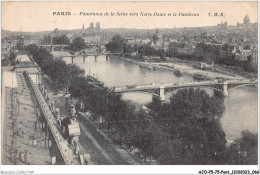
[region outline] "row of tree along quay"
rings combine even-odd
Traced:
[[[150,58],[147,60],[154,61],[166,61],[166,56],[171,58],[175,57],[183,61],[191,61],[189,60],[204,62],[211,64],[213,62],[220,65],[227,66],[231,69],[236,71],[238,73],[242,71],[250,73],[253,72],[257,77],[257,68],[255,64],[253,64],[251,60],[253,58],[250,56],[248,56],[247,60],[241,61],[243,60],[236,60],[234,55],[230,58],[221,57],[220,51],[210,47],[203,43],[197,44],[196,49],[201,51],[198,53],[188,54],[178,53],[176,49],[173,49],[166,52],[163,48],[156,49],[150,45],[151,43],[144,44],[134,43],[130,43],[119,35],[115,35],[106,46],[107,51],[116,52],[120,51],[129,58],[134,59],[141,61],[145,61],[145,57]],[[225,43],[222,47],[222,51],[226,51],[232,47]],[[157,39],[155,34],[152,39],[152,42],[156,42]],[[151,59],[156,57],[160,59]]]
[[[151,157],[157,160],[161,164],[167,164],[171,165],[186,164],[190,165],[201,164],[257,164],[257,134],[253,134],[247,131],[242,131],[242,137],[231,144],[227,146],[227,141],[223,130],[220,123],[220,119],[225,109],[222,97],[216,94],[210,97],[204,90],[190,88],[190,89],[181,90],[171,96],[170,103],[161,103],[154,101],[146,107],[137,107],[131,103],[122,100],[121,96],[115,93],[112,89],[105,87],[103,83],[94,78],[89,76],[85,77],[83,71],[75,65],[67,65],[64,61],[54,59],[52,55],[47,50],[38,48],[36,45],[29,45],[25,48],[29,54],[31,54],[44,73],[49,76],[51,80],[58,83],[64,87],[68,87],[69,92],[72,97],[78,100],[77,110],[89,114],[91,119],[100,123],[99,127],[107,133],[117,144],[121,145],[130,152],[134,149],[139,149],[139,158],[143,157],[144,162]],[[83,102],[84,109],[80,107]]]

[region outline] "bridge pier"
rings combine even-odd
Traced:
[[[160,96],[159,100],[161,101],[165,101],[165,87],[164,86],[160,86],[160,94],[159,98]]]
[[[224,82],[223,85],[223,96],[228,96],[228,86],[227,88],[228,82]]]
[[[162,102],[165,101],[165,87],[164,86],[160,86],[159,89],[159,96],[157,95],[153,95],[153,98]]]

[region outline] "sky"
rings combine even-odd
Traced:
[[[243,23],[243,19],[247,13],[252,23],[258,22],[258,6],[257,1],[253,2],[231,2],[2,2],[2,29],[6,30],[15,31],[21,30],[24,32],[51,31],[57,28],[61,30],[80,29],[82,28],[83,22],[87,28],[90,22],[100,22],[101,28],[127,28],[150,29],[161,28],[213,26],[225,21],[230,25],[235,25],[238,23]],[[159,13],[165,13],[166,16],[140,16],[141,13],[150,13],[154,15],[154,12]],[[88,13],[102,13],[102,16],[81,16],[79,12]],[[67,16],[53,15],[54,12],[69,12],[72,14]],[[199,16],[179,16],[179,13],[186,13],[199,14]],[[209,12],[213,15],[213,13],[224,14],[224,16],[208,16]],[[117,12],[122,13],[128,13],[127,16],[116,16]],[[130,13],[138,13],[138,16],[130,16]],[[115,16],[111,16],[111,12],[116,14]],[[109,15],[105,16],[106,11]],[[174,12],[177,16],[173,16]],[[171,13],[171,17],[167,15]]]

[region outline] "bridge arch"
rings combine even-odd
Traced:
[[[141,91],[132,91],[120,92],[120,94],[126,94],[135,93],[148,94],[154,96],[158,96],[158,97],[160,96],[154,93],[144,91],[140,90]]]
[[[177,91],[186,89],[191,88],[205,88],[215,90],[222,93],[223,91],[219,89],[215,88],[211,86],[189,86],[187,87],[183,87],[172,90],[173,91],[166,90],[166,93],[172,93]]]
[[[247,86],[254,86],[256,84],[241,84],[243,85],[239,85],[228,89],[228,91],[231,91],[235,89]]]

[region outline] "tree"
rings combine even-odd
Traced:
[[[152,38],[154,43],[156,43],[159,39],[158,35],[157,34],[153,34],[153,37]]]
[[[164,104],[159,107],[157,105],[157,116],[155,120],[159,120],[157,122],[165,133],[165,138],[161,138],[163,143],[155,150],[155,154],[162,164],[216,164],[220,163],[220,156],[226,147],[226,143],[225,134],[220,124],[219,119],[224,110],[223,101],[209,96],[204,90],[190,88],[190,89],[181,90],[171,96],[170,104]],[[151,109],[156,105],[150,105]],[[164,122],[163,119],[167,119]]]
[[[65,44],[70,44],[70,42],[67,36],[66,35],[62,35],[62,36],[53,37],[52,41],[53,39],[53,44],[62,44],[67,45]]]
[[[38,53],[40,49],[37,45],[33,44],[29,44],[31,45],[27,45],[25,48],[25,52],[26,51],[31,54],[34,55],[38,54]],[[33,58],[36,59],[38,58]]]
[[[143,56],[144,55],[150,57],[154,55],[156,55],[156,50],[154,48],[147,44],[146,44],[139,46],[138,51],[138,53],[139,53]]]
[[[75,37],[77,38],[73,39],[72,43],[71,43],[69,48],[74,51],[79,51],[84,49],[88,47],[87,46],[85,42],[83,41],[85,40],[79,37]]]
[[[71,77],[70,78],[70,74],[71,72],[74,77],[76,76],[75,74],[80,72],[81,71],[78,67],[77,69],[74,65],[72,68],[67,65],[64,61],[60,60],[54,60],[53,56],[49,51],[45,49],[41,49],[37,46],[35,44],[31,44],[31,45],[26,46],[25,50],[29,53],[28,54],[32,55],[35,62],[40,66],[42,71],[47,75],[48,75],[51,80],[52,80],[61,87],[67,87],[70,81]]]
[[[8,58],[10,63],[12,64],[10,65],[15,65],[15,61],[16,55],[14,52],[10,52],[10,54]]]
[[[142,55],[145,55],[146,47],[145,45],[140,45],[138,48],[138,53]]]
[[[68,66],[69,70],[70,82],[74,79],[80,76],[84,76],[85,72],[85,70],[84,69],[80,69],[79,67],[74,64],[69,64]]]
[[[150,57],[156,54],[156,50],[152,47],[149,45],[145,45],[145,55],[149,57]]]
[[[124,45],[123,49],[123,53],[127,55],[132,54],[134,51],[134,47],[130,45]]]
[[[105,45],[105,46],[108,51],[115,52],[121,52],[123,48],[123,41],[124,41],[122,37],[120,35],[116,35],[112,37],[111,41],[109,41],[109,43]]]
[[[51,36],[47,35],[46,34],[41,42],[41,44],[51,44]]]
[[[223,156],[226,160],[227,164],[246,165],[257,165],[258,161],[258,138],[257,134],[253,134],[248,131],[242,131],[240,140],[238,139],[228,147],[226,151],[223,155]]]
[[[159,49],[157,52],[157,56],[159,56],[162,61],[165,61],[166,59],[166,55],[163,49]]]

